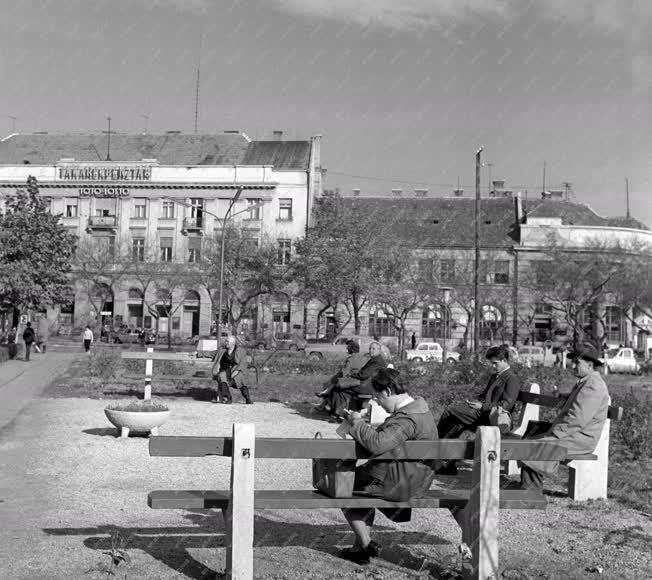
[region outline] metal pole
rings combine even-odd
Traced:
[[[220,258],[220,279],[219,290],[218,313],[217,335],[217,339],[219,342],[221,335],[220,329],[222,324],[223,293],[224,277],[224,265],[225,243],[227,221],[234,205],[242,192],[242,187],[240,187],[230,202],[226,214],[222,221],[221,249]]]
[[[480,198],[480,178],[481,156],[484,147],[480,147],[476,152],[475,177],[475,193],[474,216],[474,230],[475,234],[474,239],[474,285],[473,289],[474,309],[474,325],[473,348],[474,354],[477,356],[479,348],[479,321],[480,311],[478,298],[479,280],[480,247],[479,230]]]

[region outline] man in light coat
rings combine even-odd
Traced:
[[[545,432],[532,438],[542,441],[547,441],[560,444],[567,448],[569,454],[589,454],[593,453],[599,441],[607,415],[609,404],[609,394],[606,384],[597,369],[603,364],[599,351],[592,345],[588,343],[580,345],[569,357],[573,362],[573,368],[578,380],[557,417]],[[557,470],[560,463],[545,461],[521,461],[521,477],[520,488],[543,488],[543,475],[553,475]]]

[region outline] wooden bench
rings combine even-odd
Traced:
[[[256,438],[254,424],[234,424],[232,437],[152,437],[149,442],[150,456],[183,457],[222,456],[231,458],[230,490],[162,490],[149,492],[148,505],[155,509],[222,509],[226,526],[227,574],[228,578],[251,579],[253,575],[253,513],[255,509],[314,509],[390,507],[443,508],[451,510],[462,531],[462,541],[468,548],[465,553],[470,553],[463,566],[464,578],[487,578],[498,573],[498,509],[544,509],[547,501],[541,492],[534,490],[499,490],[500,459],[532,459],[558,461],[567,459],[567,452],[562,446],[549,443],[514,439],[501,439],[497,427],[479,427],[474,441],[458,440],[410,441],[392,453],[392,458],[413,460],[424,459],[473,459],[472,485],[467,489],[432,489],[423,497],[404,502],[392,502],[378,498],[356,495],[350,498],[332,498],[313,490],[254,490],[254,468],[256,459],[311,459],[315,458],[366,459],[370,454],[352,440],[330,439]]]
[[[180,361],[190,362],[194,365],[198,364],[205,367],[213,363],[208,359],[197,359],[194,352],[154,352],[154,347],[148,347],[146,352],[138,351],[125,351],[121,353],[121,358],[131,360],[146,360],[145,371],[144,400],[151,400],[151,392],[153,365],[153,360]],[[176,379],[184,379],[184,377],[180,376]]]
[[[611,420],[621,420],[623,412],[622,408],[610,406],[608,412],[608,417],[604,425],[599,441],[593,454],[578,456],[565,462],[569,466],[568,494],[573,500],[606,499],[607,495],[610,424]],[[514,422],[515,427],[510,434],[521,437],[525,434],[529,421],[539,421],[541,407],[560,409],[566,401],[567,396],[560,396],[556,397],[541,395],[539,385],[533,382],[528,391],[522,390],[517,399],[522,405],[521,412]],[[520,473],[520,469],[514,460],[507,462],[506,471],[507,475],[515,475]]]

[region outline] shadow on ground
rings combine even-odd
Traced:
[[[207,548],[221,548],[225,547],[224,522],[221,513],[193,510],[187,512],[184,517],[194,525],[181,527],[128,528],[108,524],[86,528],[44,528],[44,532],[53,536],[85,536],[83,543],[88,548],[102,552],[109,552],[114,549],[141,550],[160,561],[173,570],[180,572],[193,579],[226,578],[224,572],[213,570],[190,555],[189,550]],[[338,558],[339,546],[352,544],[352,533],[347,524],[329,526],[282,522],[255,515],[254,548],[267,547],[301,547],[319,551]],[[422,573],[426,571],[439,578],[444,569],[438,563],[413,555],[405,546],[420,544],[429,545],[447,545],[449,541],[431,533],[405,532],[381,526],[374,526],[374,535],[383,548],[381,557],[377,561],[382,561]]]

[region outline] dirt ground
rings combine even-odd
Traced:
[[[225,554],[222,517],[218,511],[150,510],[146,503],[147,492],[156,489],[214,489],[228,487],[229,467],[226,458],[149,458],[146,437],[116,438],[103,412],[106,401],[85,399],[43,398],[33,400],[13,424],[0,435],[0,578],[31,579],[107,578],[112,571],[120,579],[222,578]],[[455,578],[459,565],[460,531],[447,510],[416,510],[411,523],[395,525],[379,515],[373,537],[383,545],[383,555],[364,568],[337,558],[337,550],[352,543],[352,533],[337,510],[301,511],[257,511],[255,524],[254,577],[272,579],[366,578],[373,579]],[[626,508],[612,500],[577,504],[562,496],[562,488],[555,484],[548,491],[549,506],[546,511],[513,510],[500,513],[500,559],[503,578],[652,578],[652,515]],[[335,426],[316,419],[306,406],[277,403],[223,406],[194,400],[169,399],[172,414],[161,435],[229,435],[233,422],[254,422],[258,436],[310,437],[319,429],[325,437],[334,436]],[[257,488],[310,488],[310,461],[259,460],[256,472]],[[111,570],[112,554],[119,564]]]

